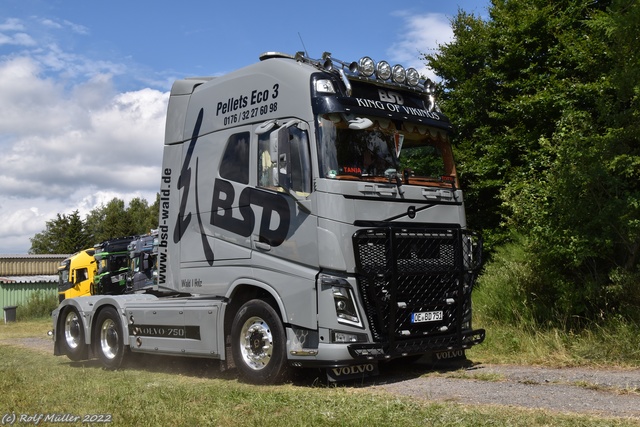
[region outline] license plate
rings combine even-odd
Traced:
[[[441,321],[443,318],[443,311],[433,311],[429,312],[420,312],[412,313],[411,320],[412,323],[419,323],[426,322]]]

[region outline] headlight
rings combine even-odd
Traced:
[[[337,318],[338,322],[357,326],[361,326],[361,324],[355,304],[352,289],[338,286],[333,286],[332,288]]]
[[[354,294],[351,284],[343,277],[328,275],[320,275],[320,282],[323,288],[327,290],[330,287],[334,302],[334,306],[338,323],[354,326],[362,328],[362,322],[359,316]]]

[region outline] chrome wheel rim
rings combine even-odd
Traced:
[[[103,354],[106,358],[111,359],[115,358],[118,351],[119,334],[115,323],[112,319],[106,319],[103,323],[101,327],[100,334],[100,346]]]
[[[80,344],[81,327],[80,320],[77,313],[74,311],[70,311],[65,318],[64,329],[64,333],[65,341],[67,345],[70,349],[76,349]]]
[[[243,359],[247,366],[256,371],[260,370],[266,367],[271,359],[273,351],[273,339],[270,327],[261,317],[251,317],[246,321],[242,327],[240,337],[240,351]]]

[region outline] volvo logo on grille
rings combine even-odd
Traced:
[[[414,219],[416,215],[416,207],[414,206],[409,206],[409,208],[407,210],[407,214],[409,218]]]

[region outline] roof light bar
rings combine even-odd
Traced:
[[[343,81],[347,80],[347,76],[351,78],[356,77],[378,80],[388,85],[399,85],[421,91],[432,96],[435,94],[435,85],[431,80],[421,78],[419,73],[414,67],[406,68],[399,64],[392,66],[386,61],[374,61],[371,57],[367,56],[362,57],[358,62],[345,62],[332,57],[330,52],[324,52],[321,59],[310,59],[305,52],[297,52],[294,58],[296,61],[309,63],[320,69],[330,72],[338,72]]]

